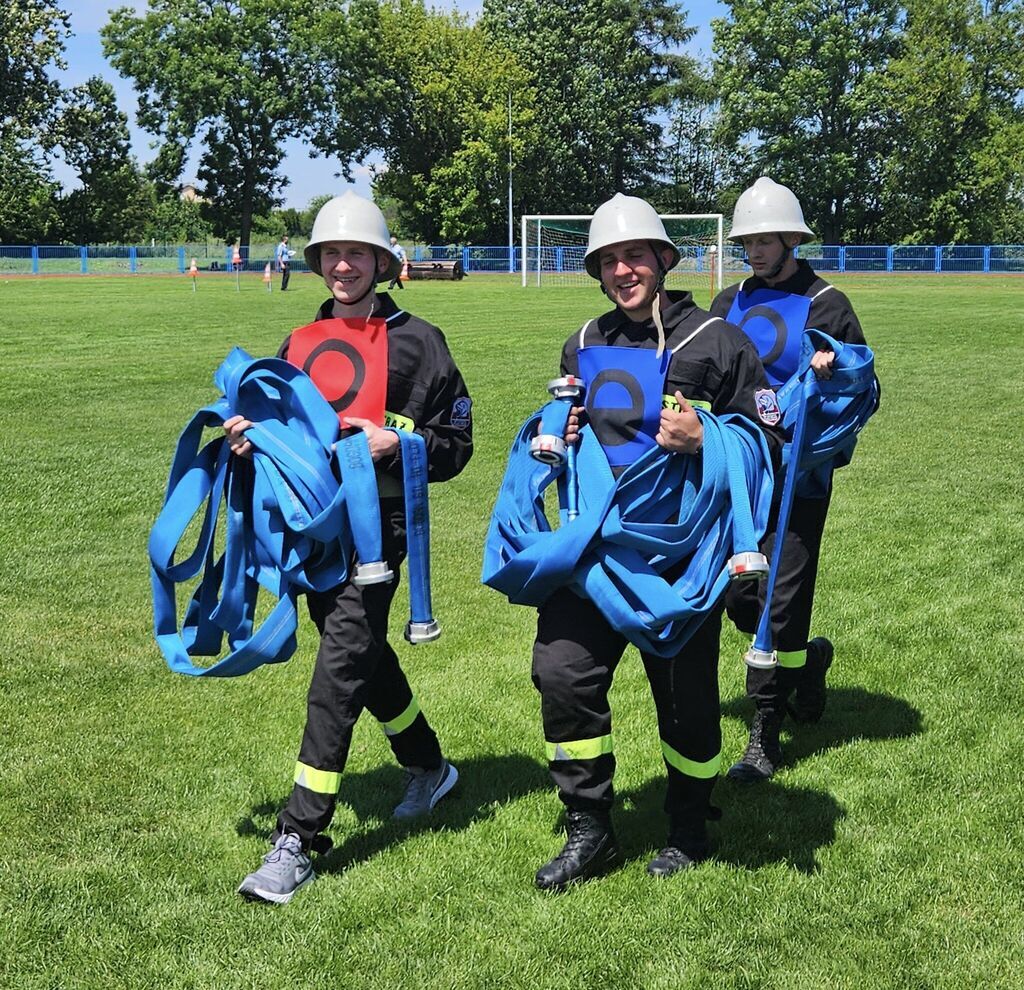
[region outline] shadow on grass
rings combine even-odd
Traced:
[[[812,756],[854,742],[908,738],[923,732],[921,713],[905,701],[890,695],[869,692],[859,688],[830,688],[826,709],[821,721],[815,724],[798,724],[788,717],[783,728],[784,767],[791,767]],[[745,697],[736,697],[722,706],[722,716],[740,719],[749,724],[753,715],[753,704]]]
[[[550,789],[551,783],[546,767],[533,758],[522,754],[510,754],[502,756],[486,756],[456,761],[460,776],[458,784],[430,816],[409,822],[396,822],[391,817],[392,809],[400,802],[405,786],[405,775],[399,767],[392,765],[381,766],[365,773],[347,773],[343,775],[339,803],[352,809],[359,821],[367,826],[347,835],[338,835],[338,829],[328,828],[327,833],[337,842],[330,852],[317,858],[317,873],[341,872],[355,864],[366,860],[417,833],[433,829],[460,830],[492,817],[500,805],[532,792]],[[279,804],[263,803],[252,808],[250,815],[240,821],[236,829],[240,836],[268,837],[275,827],[277,815],[288,799],[284,794]]]
[[[837,823],[846,815],[841,805],[828,793],[804,787],[787,786],[784,772],[769,782],[743,785],[721,776],[712,799],[722,811],[721,823],[711,825],[715,861],[753,870],[774,863],[783,863],[803,873],[817,870],[816,851],[834,841]],[[923,732],[921,713],[901,699],[856,688],[829,689],[828,707],[820,723],[800,726],[787,719],[783,742],[787,768],[813,756],[850,743],[906,738]],[[616,830],[625,859],[647,857],[653,843],[659,846],[665,836],[668,822],[662,806],[666,784],[664,778],[657,778],[635,790],[621,793],[622,810],[616,812]],[[723,705],[723,716],[742,719],[749,725],[753,712],[753,703],[741,696]],[[726,753],[726,767],[731,762]]]
[[[826,793],[806,788],[791,788],[773,781],[755,785],[739,785],[722,777],[716,786],[712,801],[723,812],[721,821],[710,825],[714,861],[753,870],[772,863],[783,863],[803,873],[813,873],[817,868],[815,851],[834,841],[836,824],[845,814],[838,802]],[[667,783],[663,777],[649,782],[639,789],[621,794],[623,810],[615,815],[616,830],[623,856],[628,860],[649,858],[652,843],[656,849],[664,843],[668,822],[662,807]]]

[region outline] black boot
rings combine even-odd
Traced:
[[[669,835],[667,844],[650,862],[647,867],[648,874],[654,877],[664,878],[686,869],[691,868],[708,857],[709,847],[706,831],[702,828],[698,830],[681,830],[674,827]]]
[[[830,640],[823,637],[817,637],[808,642],[806,664],[800,674],[790,712],[795,721],[802,723],[814,723],[819,721],[823,714],[826,702],[826,677],[833,660],[834,648]]]
[[[614,859],[618,852],[609,813],[586,812],[569,809],[567,813],[567,839],[561,852],[538,871],[534,880],[539,889],[560,891],[573,882],[588,879],[601,873]]]
[[[729,769],[727,776],[731,779],[746,783],[753,783],[770,779],[782,763],[782,754],[780,742],[780,731],[785,712],[773,710],[768,711],[756,710],[746,750],[742,758]]]

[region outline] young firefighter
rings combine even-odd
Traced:
[[[384,560],[396,576],[389,582],[358,586],[351,578],[328,593],[308,595],[308,607],[321,638],[307,701],[307,719],[295,773],[295,784],[272,837],[273,846],[258,869],[243,880],[238,892],[250,899],[285,904],[300,887],[314,878],[309,852],[331,847],[322,833],[331,821],[355,722],[365,708],[380,722],[396,757],[409,776],[405,796],[393,812],[400,819],[425,815],[453,788],[459,774],[446,760],[386,637],[389,612],[406,546],[398,437],[364,418],[343,417],[343,424],[365,430],[377,472],[381,501]],[[386,334],[386,421],[403,429],[414,429],[426,439],[429,481],[447,481],[462,470],[472,454],[471,399],[439,329],[397,308],[388,295],[375,293],[375,284],[396,274],[399,261],[390,251],[389,234],[382,212],[371,202],[350,192],[326,202],[317,215],[305,257],[309,269],[322,276],[331,296],[318,311],[316,320],[349,320],[357,332],[376,329]],[[338,348],[325,341],[299,361],[303,329],[286,338],[278,354],[305,369],[327,398],[337,397],[358,377],[352,363],[339,372]],[[251,424],[237,416],[224,423],[234,453],[251,457],[252,446],[243,433]],[[313,359],[331,350],[330,360]]]
[[[618,194],[594,212],[584,265],[615,307],[571,336],[563,348],[561,372],[586,377],[581,368],[583,348],[631,348],[632,373],[645,376],[663,407],[659,423],[645,427],[642,401],[601,408],[595,398],[604,385],[587,382],[586,413],[595,435],[606,451],[620,448],[610,460],[624,470],[621,446],[641,432],[669,451],[691,454],[700,452],[704,428],[692,407],[699,404],[716,414],[741,413],[763,427],[775,456],[781,448],[781,435],[773,426],[780,414],[753,346],[741,331],[696,306],[689,292],[667,292],[663,279],[680,258],[654,208],[643,200]],[[627,642],[591,602],[562,587],[539,610],[532,676],[540,695],[550,771],[567,810],[567,840],[562,851],[536,873],[537,887],[556,890],[601,872],[618,853],[611,821],[614,764],[608,691]],[[708,851],[706,824],[721,751],[717,670],[721,616],[720,603],[676,657],[667,659],[641,654],[656,706],[668,782],[665,809],[669,818],[668,843],[648,865],[650,875],[666,877],[703,859]],[[576,443],[582,407],[571,414],[565,440]],[[613,368],[606,378],[621,390],[625,378]],[[626,390],[642,387],[637,376]]]
[[[794,257],[793,248],[814,238],[804,219],[800,203],[790,189],[762,176],[737,199],[729,240],[742,244],[754,275],[722,291],[712,302],[711,312],[741,327],[756,345],[772,387],[777,389],[796,372],[804,328],[817,328],[842,343],[865,344],[861,327],[847,297],[815,274],[808,262]],[[831,495],[831,484],[822,498],[795,497],[772,603],[771,630],[780,665],[772,669],[747,669],[747,692],[757,706],[745,755],[727,773],[732,779],[753,782],[770,778],[782,763],[780,732],[791,693],[796,692],[791,710],[796,721],[813,722],[821,718],[825,705],[827,672],[833,660],[833,644],[823,636],[808,640],[820,546]],[[728,614],[740,630],[753,636],[764,599],[764,584],[745,583],[732,586],[727,596]],[[830,378],[833,352],[818,351],[811,364],[820,378]],[[774,548],[778,498],[761,548],[770,559]]]

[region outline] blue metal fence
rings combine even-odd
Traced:
[[[187,272],[194,257],[201,272],[263,271],[267,263],[274,265],[274,245],[253,245],[240,251],[240,263],[233,263],[233,247],[198,245],[171,246],[70,246],[64,245],[0,246],[0,274],[166,274]],[[821,272],[852,273],[928,272],[935,273],[1024,273],[1024,245],[808,245],[802,246],[797,253]],[[505,246],[448,246],[417,246],[409,251],[411,260],[460,260],[467,274],[519,272],[522,260],[522,249]],[[544,273],[582,272],[585,249],[581,246],[541,247],[540,264]],[[708,260],[702,247],[686,247],[685,265],[698,272],[706,270]],[[730,273],[744,270],[742,247],[727,244],[725,262]],[[300,251],[292,260],[293,273],[308,270]],[[537,272],[537,250],[529,249],[527,258],[531,272]]]

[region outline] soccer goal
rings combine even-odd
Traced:
[[[590,215],[530,215],[522,217],[521,232],[521,263],[522,285],[574,285],[593,284],[584,267]],[[723,245],[723,218],[721,214],[693,214],[689,215],[661,215],[667,234],[680,250],[680,261],[669,273],[665,283],[669,288],[719,291],[722,287]]]

